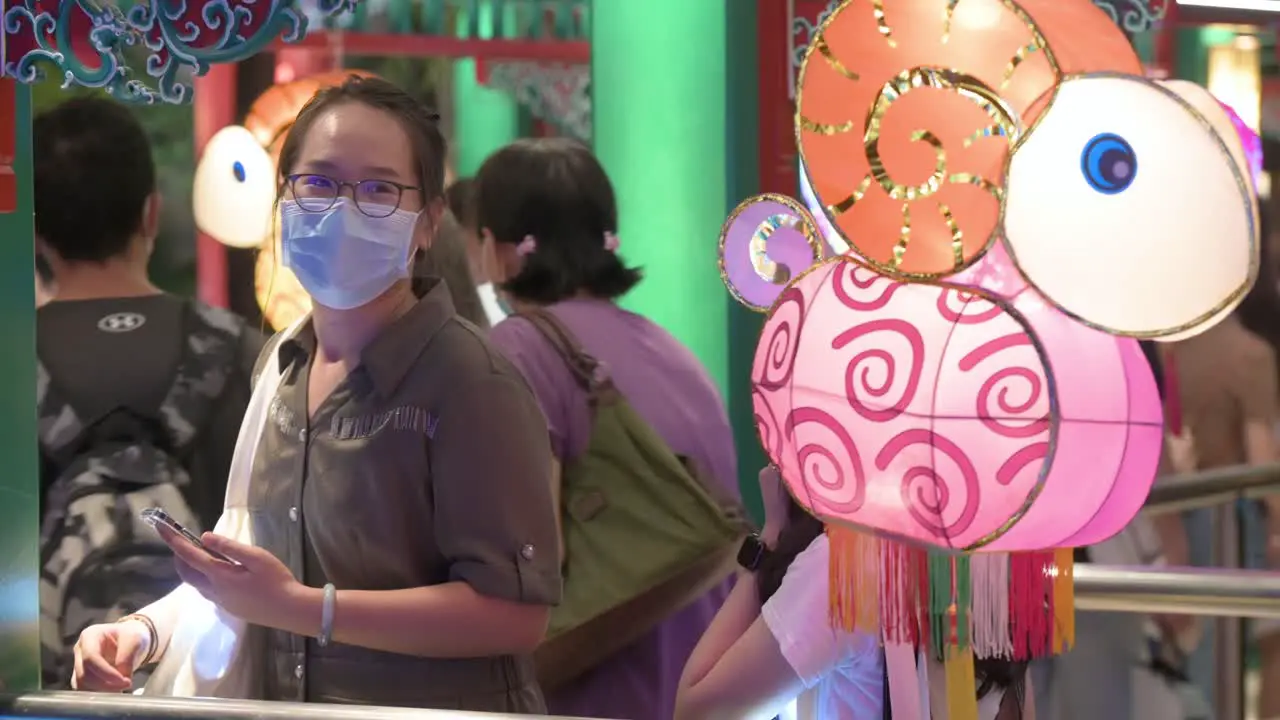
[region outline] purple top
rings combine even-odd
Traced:
[[[736,455],[727,413],[716,386],[691,351],[658,325],[605,301],[570,299],[549,308],[576,337],[585,350],[605,365],[620,392],[676,454],[690,458],[709,471],[712,477],[737,497]],[[678,682],[686,660],[729,592],[731,580],[675,615],[646,636],[565,688],[547,695],[550,714],[628,720],[668,720],[672,717]],[[563,462],[584,452],[589,439],[589,417],[585,393],[575,382],[563,360],[531,324],[521,318],[510,318],[493,328],[490,339],[521,369],[546,415],[555,454]]]

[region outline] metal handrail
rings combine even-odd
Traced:
[[[1127,567],[1081,564],[1074,567],[1074,590],[1077,609],[1114,612],[1191,614],[1230,617],[1280,618],[1280,572],[1186,568]],[[0,696],[0,718],[75,718],[79,720],[103,720],[121,718],[132,720],[353,720],[500,720],[517,716],[430,710],[323,704],[308,704],[241,700],[143,697],[129,695],[61,692],[44,692]]]
[[[1186,614],[1229,617],[1280,618],[1280,573],[1266,571],[1236,570],[1209,568],[1171,568],[1108,566],[1084,563],[1074,567],[1076,608],[1080,610],[1120,612]]]
[[[1256,498],[1280,491],[1280,463],[1257,466],[1237,465],[1179,475],[1160,480],[1152,489],[1144,506],[1144,513],[1155,515],[1211,507],[1242,498]]]
[[[74,718],[78,720],[228,720],[513,720],[526,716],[363,706],[219,699],[175,698],[80,692],[39,692],[16,695],[0,695],[0,718]]]

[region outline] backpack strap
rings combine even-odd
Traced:
[[[43,363],[37,358],[36,369],[37,377],[38,442],[42,451],[52,457],[61,457],[67,449],[76,446],[85,432],[86,425],[75,409],[57,387]]]
[[[244,329],[243,320],[228,311],[192,301],[186,305],[183,333],[184,351],[168,393],[160,406],[159,417],[169,435],[173,448],[180,454],[191,446],[211,416],[213,403],[223,394],[230,377]]]
[[[576,338],[560,319],[548,310],[539,308],[523,311],[517,316],[527,320],[551,345],[564,360],[578,384],[594,399],[603,389],[611,384],[601,371],[601,362],[586,352]]]
[[[175,451],[181,452],[190,446],[212,414],[211,406],[225,389],[244,328],[242,320],[227,311],[192,302],[185,305],[182,326],[183,350],[173,380],[157,414]],[[64,458],[82,443],[86,432],[99,418],[85,420],[60,390],[45,366],[37,358],[37,378],[38,436],[41,449],[52,458]]]

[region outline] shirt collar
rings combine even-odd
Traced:
[[[437,278],[429,278],[430,288],[409,311],[382,330],[361,353],[360,369],[371,381],[376,392],[385,398],[393,393],[418,358],[443,326],[457,314],[445,281]],[[293,337],[282,342],[277,356],[281,373],[308,361],[315,349],[316,340],[312,323],[309,318]]]

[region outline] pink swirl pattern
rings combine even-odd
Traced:
[[[869,321],[842,332],[832,341],[832,350],[842,350],[860,340],[874,340],[874,345],[861,350],[847,363],[845,373],[845,394],[850,406],[865,419],[877,422],[892,420],[904,412],[913,400],[920,382],[924,359],[924,341],[916,327],[907,321],[890,318]],[[894,388],[899,360],[905,360],[908,366],[906,377],[896,399],[891,404],[885,400]],[[892,334],[904,341],[908,348],[904,358],[890,349],[891,345],[882,334]],[[873,364],[879,367],[882,377],[877,381],[873,376]]]
[[[975,411],[980,421],[995,433],[1016,438],[1034,437],[1046,431],[1051,421],[1046,408],[1045,414],[1026,423],[1018,425],[1005,424],[1002,418],[1018,416],[1038,406],[1044,386],[1041,373],[1028,367],[1016,366],[1000,368],[984,380],[979,388]],[[991,339],[959,360],[959,369],[965,372],[973,371],[981,364],[1004,350],[1032,345],[1031,337],[1027,333],[1019,332]],[[1018,384],[1026,385],[1023,389],[1024,400],[1011,402],[1010,395]]]
[[[886,284],[881,282],[882,276],[869,267],[850,263],[841,263],[835,266],[835,277],[833,289],[837,298],[848,308],[857,311],[874,311],[883,308],[891,301],[894,293],[904,285],[894,283]]]
[[[865,476],[858,450],[846,429],[832,416],[818,408],[803,407],[793,410],[786,422],[785,435],[795,437],[797,428],[803,425],[817,426],[822,434],[806,433],[804,443],[796,448],[796,460],[806,484],[810,489],[819,491],[814,500],[815,507],[824,512],[840,514],[855,513],[862,509],[865,493]]]
[[[877,470],[886,470],[906,448],[916,445],[923,445],[930,449],[930,465],[910,467],[903,475],[901,485],[901,499],[908,512],[920,526],[938,537],[951,537],[968,529],[976,518],[981,497],[977,470],[971,458],[953,442],[945,437],[924,429],[910,429],[894,437],[881,449],[876,461]],[[952,499],[953,489],[961,489],[960,511],[949,520],[944,517]],[[956,468],[953,474],[945,476],[939,471],[938,454]],[[948,481],[946,477],[955,477],[955,482]],[[914,481],[925,480],[923,485]]]
[[[788,310],[780,307],[767,319],[753,369],[753,400],[762,441],[794,497],[821,518],[932,546],[1010,551],[1054,547],[1080,538],[1101,539],[1119,530],[1133,515],[1150,486],[1159,449],[1159,404],[1136,342],[1121,341],[1077,324],[1048,307],[1034,292],[1008,280],[1003,253],[992,252],[971,271],[968,286],[899,283],[878,275],[848,256],[832,259],[789,286],[799,297]],[[1017,292],[1003,297],[978,286],[984,282]],[[787,352],[777,352],[779,334],[787,338]]]
[[[770,321],[762,336],[762,347],[768,350],[764,353],[757,353],[753,370],[753,379],[757,385],[770,390],[782,388],[790,382],[795,365],[796,353],[804,323],[807,299],[794,287],[790,287],[780,295],[770,316]]]

